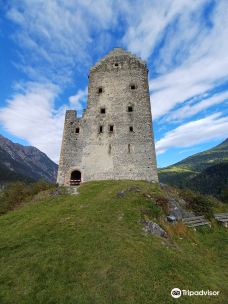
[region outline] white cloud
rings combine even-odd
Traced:
[[[115,23],[114,12],[112,8],[112,2],[102,0],[94,1],[90,0],[62,1],[55,0],[49,1],[42,0],[36,1],[30,1],[24,0],[11,3],[7,12],[7,17],[13,22],[18,25],[14,34],[14,38],[21,49],[20,55],[23,61],[16,65],[25,72],[30,77],[36,81],[43,81],[43,78],[62,84],[71,81],[75,70],[87,66],[91,63],[91,55],[89,50],[93,45],[93,51],[95,50],[94,43],[94,34],[100,35]],[[34,76],[34,67],[35,65],[36,71]],[[26,50],[31,52],[26,54]],[[103,47],[106,46],[104,41]],[[102,44],[102,39],[99,43]]]
[[[193,146],[197,144],[203,143],[213,139],[222,139],[227,136],[228,124],[228,117],[221,117],[221,113],[215,113],[207,117],[193,121],[182,125],[166,133],[161,139],[157,141],[156,146],[156,150],[158,154],[163,153],[167,150],[171,148],[189,147]]]
[[[78,116],[81,116],[82,114],[82,112],[86,105],[86,100],[88,92],[88,88],[87,87],[83,90],[78,90],[78,92],[74,95],[69,97],[69,101],[71,105],[74,109],[76,109]]]
[[[12,36],[18,46],[17,50],[18,56],[13,64],[26,74],[26,82],[18,83],[14,88],[15,94],[6,101],[6,105],[0,109],[0,121],[6,131],[24,139],[46,153],[54,160],[58,161],[64,122],[65,110],[70,106],[74,108],[81,114],[85,101],[87,89],[78,91],[76,95],[68,98],[70,102],[57,109],[55,103],[59,93],[63,92],[66,85],[73,81],[75,70],[84,73],[83,69],[90,64],[96,49],[95,37],[99,36],[99,49],[105,48],[108,37],[108,29],[114,24],[116,19],[111,2],[103,0],[94,1],[90,0],[47,1],[43,0],[33,1],[21,0],[23,1],[14,1],[7,6],[6,16],[16,26]],[[105,33],[107,38],[103,41],[100,37]],[[94,52],[89,52],[92,47]],[[75,87],[79,85],[74,83]]]
[[[228,78],[228,41],[226,37],[228,36],[228,20],[226,16],[228,12],[228,6],[226,1],[219,1],[211,18],[212,25],[209,30],[205,29],[202,23],[205,19],[198,23],[198,34],[196,30],[195,40],[188,44],[189,52],[183,63],[172,70],[157,78],[150,81],[151,96],[154,118],[159,118],[168,113],[178,105],[182,104],[187,100],[200,95],[206,94],[216,86],[225,82]],[[172,45],[168,44],[163,46],[162,54],[165,58],[166,54],[172,58],[174,58],[176,48],[172,47],[174,43],[177,47],[180,43],[185,44],[182,40],[183,35],[173,35]],[[187,38],[189,29],[191,30],[191,21],[186,28],[185,24],[180,24],[182,31]],[[158,59],[163,63],[165,68],[165,60]]]
[[[152,52],[157,42],[162,36],[164,31],[169,24],[171,22],[177,17],[182,14],[188,13],[186,14],[190,15],[194,10],[198,10],[202,4],[206,3],[206,0],[194,0],[190,1],[186,0],[175,0],[159,1],[155,0],[153,1],[150,0],[146,1],[137,1],[133,3],[129,2],[123,8],[125,14],[127,14],[127,20],[128,28],[123,38],[124,44],[128,46],[129,50],[139,55],[144,59],[148,59]],[[187,29],[191,31],[191,27]]]
[[[32,145],[44,152],[55,161],[59,159],[59,155],[65,112],[66,107],[62,107],[57,110],[54,110],[54,102],[59,92],[59,88],[55,85],[52,84],[46,85],[30,83],[25,87],[21,93],[18,93],[8,100],[6,106],[0,109],[0,121],[4,126],[5,129],[16,136],[27,140]]]
[[[176,70],[166,75],[162,76],[157,79],[151,81],[150,86],[152,90],[151,97],[152,104],[154,111],[153,113],[155,118],[158,118],[167,113],[177,105],[189,99],[213,89],[216,81],[222,83],[226,79],[228,79],[227,71],[228,69],[228,57],[226,54],[222,61],[219,59],[222,57],[218,56],[211,58],[206,58],[199,61],[191,65],[187,63],[184,67],[176,69]]]
[[[226,92],[221,92],[216,94],[211,97],[203,98],[199,103],[198,101],[193,104],[192,105],[192,101],[185,105],[179,109],[171,112],[168,116],[169,121],[173,120],[177,120],[184,119],[184,118],[192,116],[200,112],[218,104],[228,102],[228,91],[224,91]],[[200,100],[203,96],[199,96],[201,97]]]

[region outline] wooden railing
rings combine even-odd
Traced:
[[[71,179],[70,182],[70,186],[75,186],[80,185],[81,181],[81,179],[75,180],[77,179]]]

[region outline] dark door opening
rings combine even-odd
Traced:
[[[80,185],[81,181],[81,172],[77,170],[73,171],[72,171],[71,175],[70,184],[72,186]]]

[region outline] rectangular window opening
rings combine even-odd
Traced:
[[[100,126],[99,129],[99,133],[103,133],[103,126]]]
[[[101,108],[100,111],[101,114],[105,114],[106,113],[106,109],[105,108]]]
[[[133,132],[133,126],[130,126],[129,129],[130,132]]]
[[[80,132],[80,128],[78,127],[77,126],[75,132],[78,134]]]
[[[98,88],[98,92],[100,95],[103,91],[103,88],[101,87]]]
[[[128,106],[128,112],[133,112],[133,107],[132,106]]]
[[[109,126],[109,131],[112,132],[114,131],[114,126],[112,125]]]

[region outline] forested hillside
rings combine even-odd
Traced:
[[[196,154],[168,167],[159,169],[159,178],[160,182],[170,184],[170,185],[182,188],[189,188],[195,191],[198,191],[205,194],[210,194],[215,196],[223,200],[227,200],[228,172],[228,138],[224,142],[213,148],[203,152]]]

